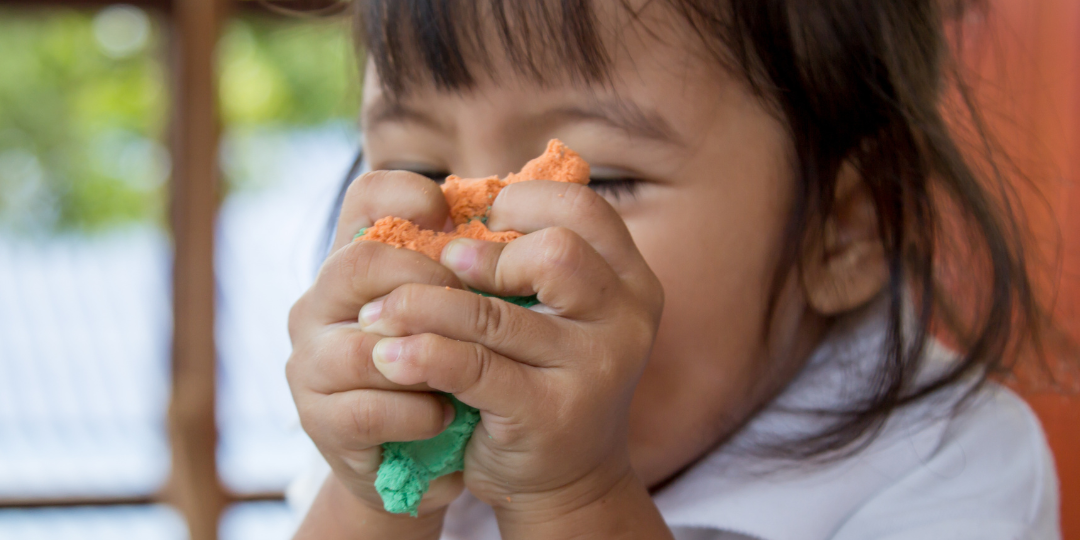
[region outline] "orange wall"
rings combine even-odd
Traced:
[[[1045,195],[1050,207],[1031,205],[1028,209],[1037,238],[1054,239],[1055,227],[1060,227],[1062,269],[1055,308],[1059,323],[1080,342],[1080,0],[996,0],[973,53],[966,58],[983,78],[980,90],[989,109],[991,126],[1005,146]],[[1080,540],[1080,395],[1029,394],[1025,396],[1040,415],[1054,451],[1062,487],[1062,512],[1065,540]]]

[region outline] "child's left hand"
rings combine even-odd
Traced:
[[[401,286],[379,301],[382,309],[364,309],[361,313],[381,313],[376,320],[360,320],[364,332],[387,336],[373,350],[374,365],[391,381],[403,385],[423,385],[455,395],[463,402],[481,410],[481,420],[466,452],[465,483],[473,494],[496,509],[503,527],[505,518],[542,522],[600,502],[630,484],[639,485],[630,465],[627,438],[628,412],[634,389],[646,363],[662,312],[663,292],[659,282],[638,251],[624,223],[606,200],[585,186],[551,182],[525,182],[506,187],[493,203],[488,223],[494,230],[517,230],[528,234],[508,244],[455,240],[443,252],[441,261],[471,288],[505,296],[537,294],[543,306],[529,310],[463,290],[418,284]]]

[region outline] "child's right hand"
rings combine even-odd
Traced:
[[[378,171],[362,175],[348,188],[330,257],[325,262],[314,285],[294,304],[289,317],[289,331],[294,350],[285,369],[301,423],[333,470],[336,479],[364,504],[382,513],[383,504],[373,485],[381,459],[380,446],[383,442],[421,440],[438,435],[454,416],[450,402],[424,387],[404,387],[390,382],[375,368],[371,360],[372,347],[383,337],[361,331],[357,322],[360,307],[408,282],[465,288],[450,270],[420,253],[375,242],[352,242],[352,234],[386,216],[404,217],[427,229],[443,230],[448,227],[448,208],[441,190],[432,180],[410,172]],[[419,508],[420,515],[436,513],[456,498],[464,488],[460,472],[434,479]],[[396,268],[395,272],[378,271],[388,267]]]

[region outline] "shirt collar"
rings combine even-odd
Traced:
[[[831,537],[844,521],[870,497],[928,459],[936,451],[944,435],[948,415],[930,412],[948,410],[940,400],[914,405],[895,413],[869,445],[855,455],[824,464],[800,464],[757,456],[753,451],[764,442],[777,442],[816,432],[827,421],[819,415],[800,412],[809,409],[837,409],[864,393],[880,364],[885,345],[889,302],[882,298],[837,322],[792,384],[725,445],[705,458],[653,497],[669,526],[718,529],[768,540],[823,540]],[[927,349],[927,372],[935,372],[954,358],[951,352],[933,341]]]

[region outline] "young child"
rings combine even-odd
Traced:
[[[367,63],[363,105],[364,157],[371,171],[351,183],[344,198],[332,250],[316,282],[292,309],[289,330],[295,347],[287,372],[303,425],[329,466],[297,482],[289,496],[306,514],[296,538],[488,539],[625,538],[671,539],[1058,538],[1057,491],[1052,459],[1034,415],[1016,396],[985,379],[1004,364],[1018,337],[1037,331],[1038,315],[1011,216],[958,150],[941,114],[943,96],[952,89],[944,27],[962,3],[931,0],[578,0],[362,0],[356,5]],[[383,216],[403,217],[431,230],[449,230],[447,207],[437,182],[449,174],[475,178],[517,170],[558,137],[592,165],[590,185],[525,181],[504,188],[491,204],[487,226],[526,234],[507,244],[455,239],[436,261],[416,252],[352,238]],[[448,400],[435,392],[451,393],[482,416],[466,450],[464,471],[435,479],[414,516],[387,513],[374,487],[383,442],[433,438],[454,418]],[[981,295],[969,329],[949,325],[950,299],[938,280],[951,237],[964,238],[971,259],[965,267]],[[541,304],[527,309],[468,289],[506,296],[537,295]],[[947,349],[932,337],[945,334],[960,345]]]

